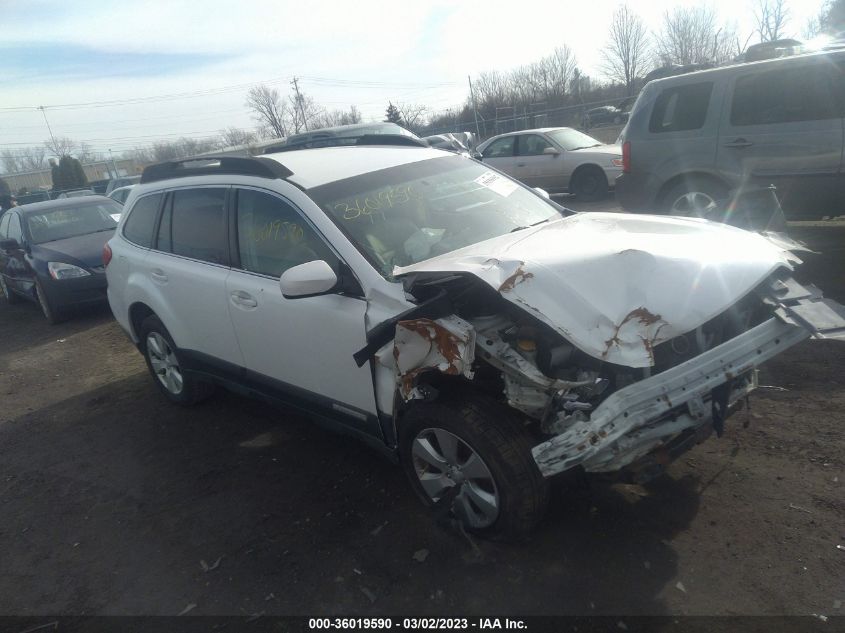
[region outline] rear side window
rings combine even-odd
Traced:
[[[281,199],[266,193],[249,190],[239,190],[237,197],[237,220],[238,244],[241,267],[245,270],[279,278],[285,270],[300,264],[317,260],[324,260],[337,271],[337,258],[313,228],[305,222],[297,210]]]
[[[7,234],[7,229],[9,221],[11,214],[5,212],[0,218],[0,239],[6,238]]]
[[[15,214],[10,214],[9,224],[7,230],[7,239],[14,239],[20,243],[22,242],[22,230],[20,221],[19,217]]]
[[[837,91],[833,74],[830,69],[820,66],[800,66],[788,69],[750,75],[737,79],[734,90],[730,121],[733,126],[773,124],[830,119],[839,117],[835,96]]]
[[[653,133],[671,132],[700,129],[704,125],[713,86],[712,81],[685,85],[665,89],[657,98],[654,106],[649,124],[649,131]]]
[[[154,194],[138,198],[130,211],[123,229],[123,235],[127,240],[145,248],[150,248],[152,244],[154,225],[162,194]]]
[[[163,215],[159,233],[158,248],[179,255],[216,264],[228,264],[227,232],[225,203],[226,197],[226,188],[200,188],[173,191],[168,209]]]

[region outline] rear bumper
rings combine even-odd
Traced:
[[[615,191],[616,199],[625,210],[631,212],[637,212],[654,213],[658,210],[656,197],[660,186],[650,174],[642,172],[634,172],[630,173],[621,173],[615,180]]]

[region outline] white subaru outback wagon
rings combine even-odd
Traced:
[[[806,338],[845,335],[845,309],[792,279],[798,245],[783,236],[756,234],[699,219],[567,211],[537,192],[472,159],[430,148],[392,145],[384,138],[381,145],[306,149],[253,158],[208,158],[150,166],[130,196],[118,229],[104,251],[111,309],[145,358],[156,385],[173,403],[192,404],[209,395],[213,384],[280,401],[367,442],[400,462],[421,499],[452,515],[472,531],[511,539],[525,535],[544,513],[549,478],[564,472],[612,473],[640,482],[659,474],[664,465],[723,426],[756,385],[756,366]]]

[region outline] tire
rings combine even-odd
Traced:
[[[510,409],[485,396],[472,394],[412,405],[401,421],[399,445],[401,463],[411,485],[426,505],[442,511],[461,521],[465,529],[486,537],[512,541],[524,540],[544,515],[548,504],[548,485],[538,470],[531,454],[531,442],[522,424],[522,419]],[[453,465],[447,457],[451,452]]]
[[[183,366],[179,359],[176,346],[171,336],[158,317],[151,315],[144,319],[140,328],[140,346],[152,378],[159,389],[171,402],[186,406],[195,404],[207,398],[213,391],[212,386],[182,371]]]
[[[36,278],[36,293],[38,302],[44,316],[50,324],[54,325],[64,320],[64,316],[61,312],[50,299],[48,295],[44,290],[40,282]]]
[[[719,208],[718,201],[724,199],[727,194],[727,187],[710,178],[691,177],[678,182],[665,193],[661,201],[661,208],[665,214],[689,217],[695,217],[719,220],[718,214]]]
[[[569,189],[579,200],[588,201],[596,201],[608,195],[609,191],[607,178],[603,170],[596,166],[585,166],[577,170],[574,175],[571,183]]]
[[[2,295],[9,304],[16,304],[22,301],[21,297],[9,289],[2,274],[0,274],[0,295]]]

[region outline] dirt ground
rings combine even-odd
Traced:
[[[156,392],[140,356],[114,322],[107,308],[87,312],[59,326],[48,326],[34,305],[0,305],[0,615],[176,614],[195,604],[191,614],[574,614],[844,614],[845,533],[845,346],[831,341],[807,341],[766,365],[750,411],[731,418],[724,437],[707,441],[671,465],[668,475],[649,487],[595,485],[588,499],[558,497],[532,540],[520,546],[474,541],[434,524],[406,484],[400,470],[353,441],[324,432],[297,415],[223,392],[192,410],[170,405]],[[831,296],[845,303],[845,227],[795,227],[793,234],[824,253],[808,256],[804,272]],[[421,563],[413,557],[421,549],[429,553]]]

